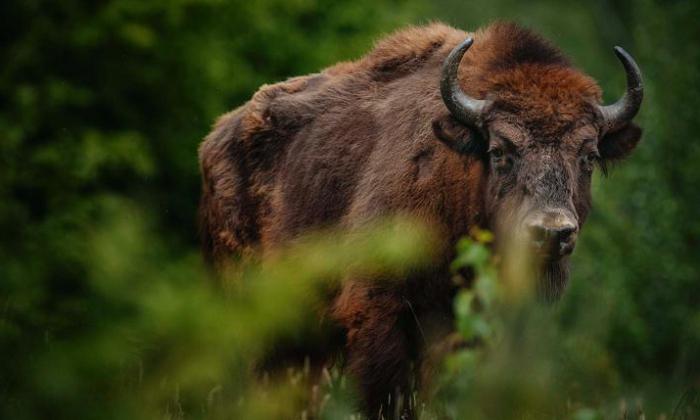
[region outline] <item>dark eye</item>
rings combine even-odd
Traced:
[[[495,148],[491,150],[490,153],[493,158],[500,158],[504,156],[504,153],[502,149],[498,148]]]
[[[596,152],[591,152],[581,158],[581,164],[583,169],[587,172],[592,172],[594,164],[598,161],[599,157],[598,153]]]
[[[497,173],[504,174],[510,171],[513,164],[513,156],[510,154],[506,154],[504,150],[500,148],[492,148],[489,152],[491,160],[491,166],[495,169]]]

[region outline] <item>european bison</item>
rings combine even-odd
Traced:
[[[445,258],[430,271],[391,285],[359,282],[346,282],[329,308],[332,319],[344,330],[346,370],[359,382],[368,414],[386,410],[390,394],[406,389],[425,352],[424,339],[417,334],[416,323],[450,326],[453,289],[447,267],[455,241],[476,226],[494,231],[497,239],[515,238],[528,244],[537,256],[541,274],[539,290],[547,300],[561,295],[568,278],[568,259],[591,205],[591,175],[597,165],[601,168],[628,155],[640,140],[641,129],[631,122],[642,102],[641,74],[634,60],[618,46],[614,49],[627,74],[627,92],[614,105],[600,106],[601,90],[593,79],[572,66],[560,50],[533,32],[513,24],[498,23],[471,34],[440,24],[405,29],[383,39],[368,55],[356,61],[340,63],[319,73],[262,87],[248,103],[221,117],[200,148],[203,189],[200,212],[205,254],[215,263],[230,256],[264,252],[310,229],[330,225],[355,226],[377,216],[406,211],[438,227]]]

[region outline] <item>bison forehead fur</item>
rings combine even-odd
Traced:
[[[404,29],[380,41],[370,53],[357,61],[340,63],[317,73],[262,87],[247,104],[221,117],[200,147],[199,155],[203,180],[200,219],[205,255],[216,264],[233,255],[247,255],[267,251],[310,229],[332,225],[352,227],[371,218],[395,212],[409,212],[436,226],[442,233],[445,261],[449,260],[454,241],[474,226],[487,226],[488,161],[475,153],[457,153],[440,140],[468,139],[476,134],[451,118],[439,91],[442,64],[452,49],[469,34],[442,24]],[[567,141],[563,133],[594,117],[587,104],[600,101],[601,92],[594,80],[574,68],[558,49],[532,32],[509,23],[499,23],[474,33],[474,45],[462,61],[458,76],[463,91],[474,97],[489,97],[502,109],[518,116],[517,124],[528,127],[532,136],[542,140]],[[376,411],[390,393],[410,382],[410,369],[424,353],[415,337],[415,323],[404,319],[449,320],[453,291],[445,265],[418,278],[383,288],[349,282],[329,306],[330,315],[345,332],[346,368],[359,380],[369,412]],[[586,201],[575,205],[587,211]]]

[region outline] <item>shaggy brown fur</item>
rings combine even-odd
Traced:
[[[486,149],[498,146],[496,137],[479,143],[476,133],[452,120],[441,98],[439,87],[441,67],[448,53],[468,34],[442,24],[405,29],[379,42],[372,52],[357,61],[340,63],[319,73],[262,87],[247,104],[221,117],[200,148],[203,189],[200,214],[205,253],[212,262],[221,263],[231,255],[242,256],[268,251],[310,229],[331,225],[356,226],[373,217],[407,211],[438,227],[443,234],[444,260],[432,270],[388,287],[348,281],[330,307],[333,319],[345,330],[346,368],[359,382],[368,412],[376,413],[396,389],[406,391],[412,379],[411,367],[419,364],[425,349],[415,322],[450,329],[452,294],[447,267],[454,242],[474,226],[491,227],[502,202],[497,199],[509,193],[508,181],[493,181],[499,165],[485,156]],[[573,68],[558,49],[531,32],[511,24],[496,24],[473,34],[475,44],[462,61],[459,77],[463,90],[474,97],[494,99],[496,105],[491,117],[494,129],[520,146],[537,151],[550,143],[567,163],[559,164],[560,172],[542,172],[541,178],[560,176],[572,180],[557,188],[572,201],[581,224],[590,207],[589,180],[575,168],[583,137],[596,138],[600,133],[590,102],[599,102],[601,91],[592,79]],[[615,135],[625,141],[600,140],[601,151],[610,150],[610,158],[623,158],[639,140],[639,129],[633,126]],[[563,285],[554,277],[552,286],[558,292]]]

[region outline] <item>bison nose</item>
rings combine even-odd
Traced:
[[[532,223],[528,225],[528,229],[531,241],[535,248],[542,253],[552,257],[559,257],[567,255],[573,251],[575,244],[577,228],[571,222],[554,225],[550,225],[543,223]]]

